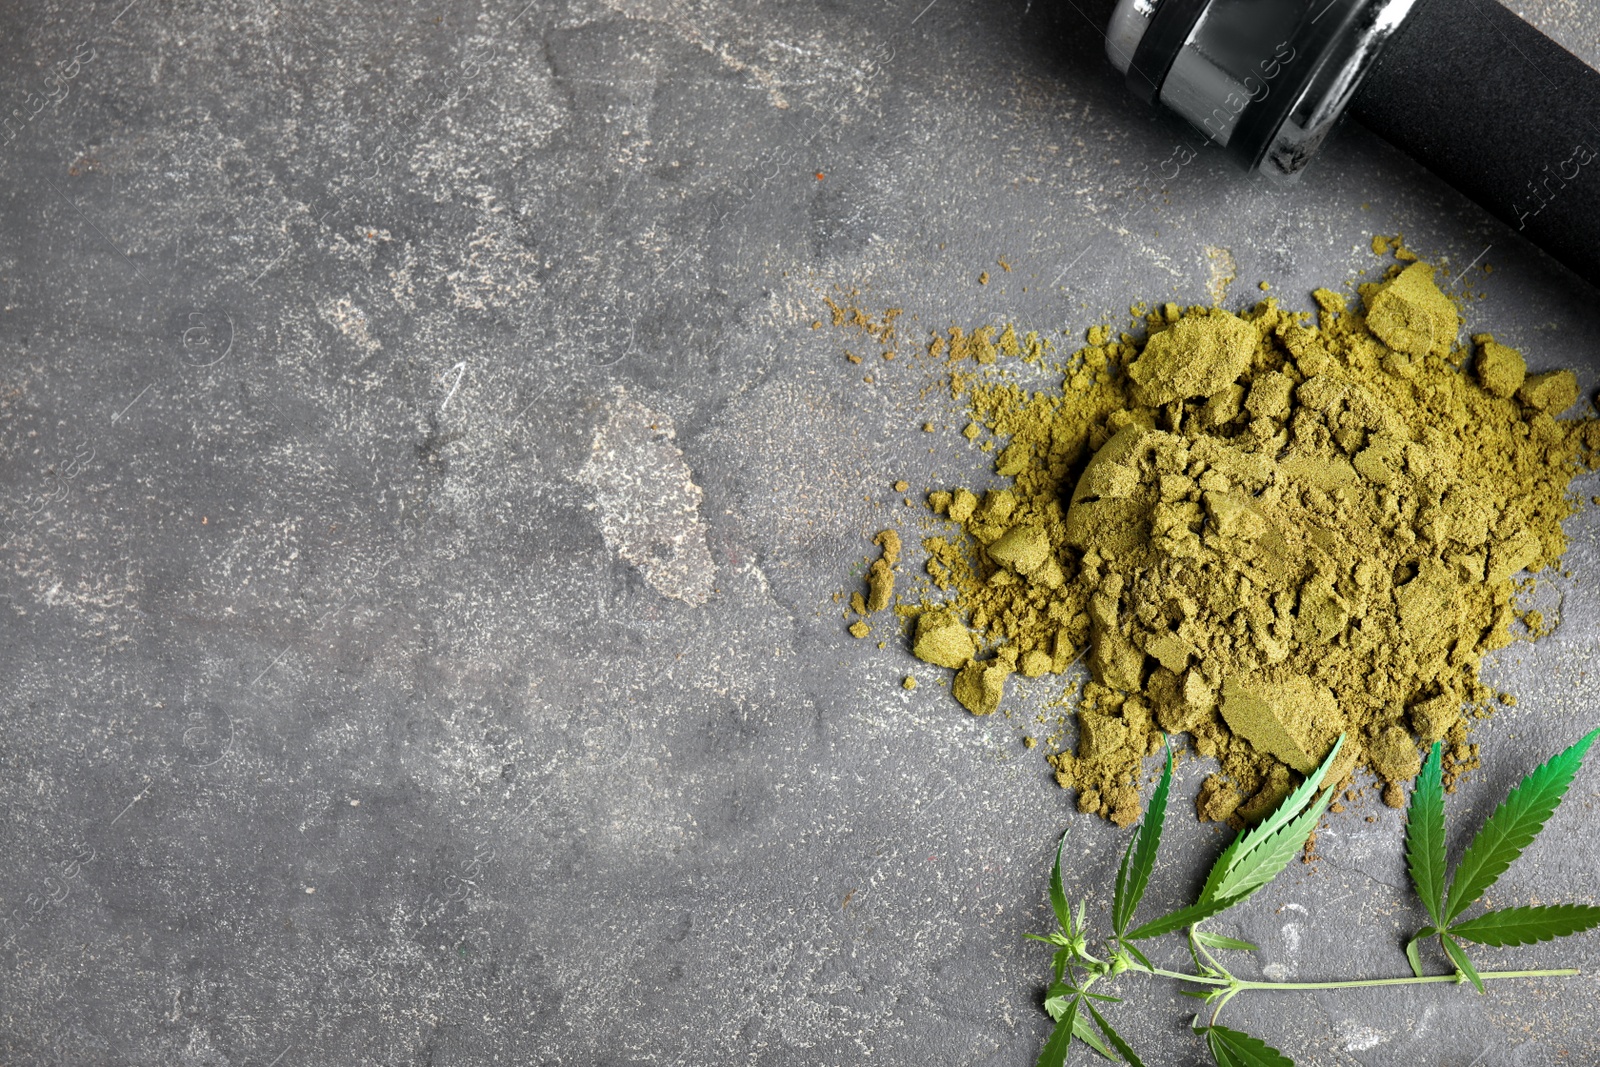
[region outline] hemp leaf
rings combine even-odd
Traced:
[[[1072,990],[1064,982],[1058,981],[1049,989],[1043,1006],[1054,1022],[1059,1022],[1065,1016],[1071,999]]]
[[[1115,889],[1113,908],[1113,930],[1119,938],[1124,934],[1147,888],[1160,843],[1173,770],[1173,755],[1168,742],[1164,770],[1154,793],[1146,816],[1124,854]]]
[[[1412,880],[1434,926],[1442,926],[1446,923],[1442,915],[1446,865],[1445,834],[1441,761],[1441,742],[1435,741],[1413,789],[1407,817],[1407,861]]]
[[[1341,735],[1316,771],[1270,815],[1257,827],[1241,835],[1219,860],[1208,879],[1203,895],[1241,899],[1270,882],[1301,848],[1332,798],[1332,791],[1328,790],[1316,804],[1310,801],[1341,751],[1345,738]]]
[[[1036,1062],[1036,1067],[1065,1067],[1066,1059],[1074,1033],[1079,1004],[1079,1000],[1074,998],[1069,1003],[1062,1018],[1057,1022],[1055,1028]]]
[[[1198,1029],[1206,1038],[1208,1046],[1219,1067],[1294,1067],[1293,1062],[1279,1051],[1258,1039],[1236,1030],[1216,1025]]]
[[[1259,946],[1247,941],[1213,933],[1209,931],[1195,929],[1191,932],[1194,940],[1207,947],[1231,950],[1257,951]]]
[[[1505,947],[1532,944],[1585,931],[1600,924],[1600,907],[1576,904],[1529,906],[1491,911],[1451,927],[1450,933],[1463,940],[1494,947]]]
[[[1244,901],[1271,881],[1301,849],[1332,798],[1331,788],[1315,801],[1311,799],[1337,758],[1345,740],[1342,734],[1317,770],[1257,827],[1240,833],[1216,861],[1196,903],[1144,924],[1126,935],[1126,940],[1143,940],[1190,926]]]
[[[1483,980],[1458,942],[1447,934],[1442,934],[1440,940],[1447,955],[1456,967],[1459,973],[1469,979],[1480,994],[1485,992]]]
[[[1423,975],[1417,944],[1424,939],[1438,934],[1443,949],[1460,974],[1483,993],[1483,982],[1459,941],[1466,941],[1497,947],[1530,944],[1578,933],[1600,925],[1600,907],[1575,904],[1521,907],[1486,912],[1472,919],[1457,923],[1457,918],[1486,892],[1533,841],[1567,792],[1586,753],[1600,733],[1598,728],[1527,775],[1496,809],[1471,842],[1456,867],[1447,897],[1443,889],[1445,863],[1441,747],[1436,741],[1419,778],[1408,810],[1407,855],[1412,881],[1433,923],[1408,941],[1405,953],[1415,976]]]
[[[1455,870],[1444,911],[1445,924],[1452,922],[1494,884],[1509,866],[1534,839],[1566,793],[1585,754],[1600,732],[1595,730],[1529,774],[1496,809],[1465,851]]]
[[[1075,1016],[1073,1022],[1073,1033],[1076,1038],[1087,1044],[1102,1056],[1113,1061],[1115,1057],[1095,1032],[1089,1021],[1080,1014]],[[1091,1013],[1095,1012],[1091,1004],[1083,1004]]]
[[[1116,1050],[1131,1067],[1144,1067],[1142,1060],[1096,1008],[1091,1004],[1086,1005],[1095,1022]]]
[[[1072,915],[1065,895],[1061,869],[1061,858],[1067,834],[1063,833],[1057,847],[1049,888],[1050,900],[1054,914],[1062,930],[1070,935],[1073,930]]]

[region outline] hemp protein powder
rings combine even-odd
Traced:
[[[1170,304],[1148,314],[1145,340],[1097,327],[1065,365],[1060,389],[1031,391],[1006,378],[1003,358],[1043,362],[1049,346],[1008,327],[934,336],[928,353],[949,363],[952,394],[970,405],[969,440],[991,433],[1005,489],[933,491],[926,501],[949,529],[925,540],[927,574],[943,596],[897,609],[909,622],[915,656],[954,671],[952,693],[974,715],[996,712],[1012,675],[1061,674],[1082,657],[1090,677],[1076,698],[1077,746],[1047,755],[1062,786],[1076,789],[1078,807],[1126,826],[1140,815],[1140,761],[1160,748],[1163,734],[1189,734],[1196,753],[1219,761],[1196,801],[1201,818],[1242,823],[1264,815],[1347,734],[1335,782],[1367,766],[1397,806],[1427,744],[1444,740],[1447,781],[1477,762],[1467,725],[1499,695],[1478,681],[1480,659],[1516,634],[1518,574],[1555,565],[1567,546],[1560,523],[1580,505],[1567,491],[1572,476],[1600,464],[1600,420],[1560,417],[1579,400],[1572,371],[1529,376],[1521,354],[1483,333],[1459,347],[1460,316],[1427,264],[1415,261],[1360,289],[1361,309],[1326,288],[1314,292],[1319,314],[1285,311],[1269,298],[1245,313]],[[894,544],[872,587],[872,607],[881,606]]]

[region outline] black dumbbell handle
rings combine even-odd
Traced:
[[[1359,121],[1424,164],[1591,283],[1600,288],[1600,74],[1494,0],[1423,0],[1388,44],[1349,108]]]

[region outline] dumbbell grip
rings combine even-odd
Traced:
[[[1363,124],[1415,158],[1589,282],[1600,288],[1600,74],[1494,0],[1423,0],[1388,43],[1349,108]]]

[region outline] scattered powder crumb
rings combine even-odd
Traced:
[[[893,593],[894,583],[893,565],[898,562],[901,549],[901,541],[897,532],[893,530],[883,530],[874,539],[874,544],[880,545],[883,551],[880,559],[873,561],[869,569],[867,581],[869,590],[866,602],[867,613],[881,611],[888,606]]]
[[[886,529],[877,534],[872,542],[882,548],[882,557],[871,562],[867,571],[865,596],[861,590],[852,592],[850,598],[851,609],[860,617],[881,611],[888,607],[893,596],[895,577],[893,567],[898,562],[902,549],[902,543],[897,531]],[[858,638],[865,638],[871,630],[862,617],[848,628],[850,633]]]

